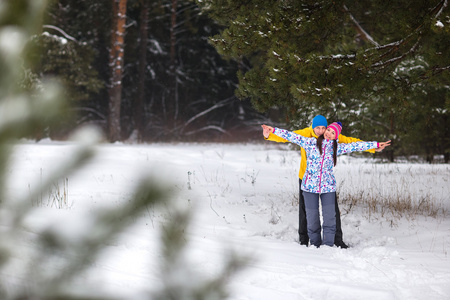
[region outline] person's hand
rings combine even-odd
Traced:
[[[385,142],[379,143],[379,148],[376,148],[375,150],[376,152],[380,152],[386,147],[390,146],[391,140]]]
[[[273,132],[273,127],[269,126],[263,124],[262,126],[261,124],[261,126],[263,130],[263,134],[265,138],[268,138],[270,133]]]

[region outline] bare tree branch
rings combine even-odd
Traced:
[[[347,12],[350,18],[354,24],[356,28],[356,30],[360,33],[364,40],[365,40],[371,43],[377,47],[381,46],[374,40],[372,36],[365,31],[359,23],[354,17],[348,9],[346,5],[344,5],[344,9],[346,13]]]
[[[231,97],[226,99],[219,102],[207,109],[190,118],[187,122],[184,123],[183,128],[183,129],[185,128],[191,123],[202,116],[218,108],[222,107],[226,105],[230,102],[236,97],[233,96]],[[183,131],[182,129],[181,131]]]
[[[448,4],[448,0],[442,0],[432,11],[432,12],[435,16],[433,17],[437,18],[447,6]]]
[[[195,134],[202,131],[210,130],[214,130],[230,135],[222,128],[217,126],[211,125],[200,128],[200,129],[192,131],[185,133],[187,136]]]
[[[422,79],[424,79],[424,80],[441,73],[445,71],[446,71],[450,70],[450,66],[440,67],[436,67],[438,66],[432,68],[431,74],[427,73],[425,73],[419,77]]]
[[[42,27],[44,28],[51,29],[55,30],[59,32],[66,38],[77,43],[79,42],[73,37],[69,35],[64,31],[60,28],[52,25],[43,25]]]
[[[414,52],[415,52],[419,45],[421,38],[419,37],[416,43],[406,52],[401,55],[388,60],[383,62],[377,62],[371,65],[375,68],[380,68],[384,67],[393,63],[401,60],[410,54]]]

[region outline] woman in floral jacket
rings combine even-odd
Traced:
[[[382,143],[374,142],[358,142],[346,144],[338,144],[337,140],[342,129],[342,123],[331,123],[327,128],[324,134],[317,139],[313,138],[307,138],[289,131],[264,125],[262,125],[264,136],[267,136],[272,133],[304,148],[307,154],[307,168],[303,179],[301,188],[304,192],[308,231],[311,244],[318,247],[323,244],[333,247],[336,229],[335,199],[336,195],[336,180],[333,172],[333,168],[336,164],[336,156],[351,152],[362,151],[378,148],[382,149],[390,145],[390,141]],[[319,195],[322,203],[323,229],[323,240],[321,234],[321,227],[319,215]]]

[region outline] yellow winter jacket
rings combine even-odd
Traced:
[[[299,173],[299,178],[302,179],[306,170],[307,163],[306,156],[306,152],[302,147],[301,149],[301,157]],[[313,129],[311,124],[311,126],[310,127],[299,130],[293,131],[295,133],[309,138],[312,137],[318,138]],[[361,141],[363,141],[359,139],[350,137],[343,136],[345,135],[340,134],[338,140],[339,143],[351,143]],[[286,140],[271,133],[270,133],[268,138],[265,140],[269,140],[277,142],[290,142]],[[366,152],[375,153],[375,149],[371,149]]]

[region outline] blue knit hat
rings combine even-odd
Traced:
[[[313,129],[317,127],[318,126],[322,126],[327,127],[328,125],[327,121],[325,117],[321,115],[318,115],[314,117],[312,121],[312,127]]]

